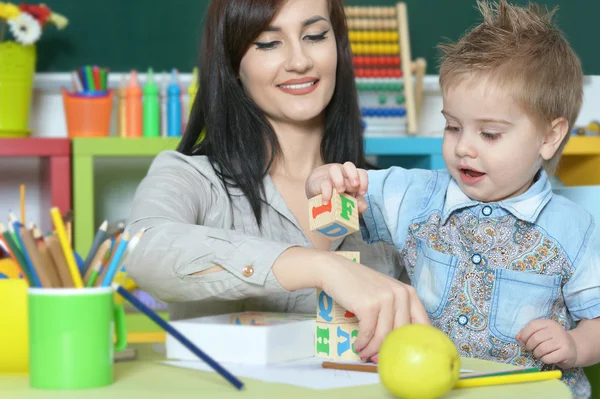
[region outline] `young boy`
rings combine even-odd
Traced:
[[[371,243],[385,240],[398,248],[415,287],[433,325],[444,331],[455,343],[461,355],[508,363],[523,367],[562,368],[564,381],[578,399],[590,397],[590,385],[581,368],[600,362],[600,233],[591,215],[573,203],[552,193],[549,179],[556,167],[582,104],[582,70],[578,59],[563,36],[551,23],[552,14],[533,6],[525,8],[510,5],[503,0],[495,6],[479,3],[484,21],[455,44],[444,45],[440,76],[446,125],[443,142],[443,155],[448,170],[411,170],[395,167],[385,170],[364,172],[351,164],[322,166],[313,172],[306,184],[308,198],[321,194],[329,201],[333,189],[358,195],[363,238]]]

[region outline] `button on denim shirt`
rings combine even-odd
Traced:
[[[538,319],[552,319],[567,329],[575,328],[577,320],[600,317],[600,237],[592,216],[580,206],[552,192],[549,180],[545,172],[541,170],[534,184],[522,195],[498,202],[484,203],[470,199],[462,191],[447,171],[411,170],[395,167],[386,170],[369,171],[368,208],[361,220],[361,233],[369,244],[382,241],[396,245],[414,286],[434,326],[445,332],[454,342],[461,356],[479,358],[521,366],[551,369],[557,366],[545,365],[522,347],[515,337],[529,322]],[[577,399],[590,397],[590,385],[581,368],[563,370],[563,380],[570,388]]]

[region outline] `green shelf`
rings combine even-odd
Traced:
[[[74,222],[74,243],[75,249],[80,256],[85,257],[91,246],[95,232],[98,227],[94,225],[94,204],[95,200],[94,185],[94,159],[106,157],[154,157],[163,151],[175,150],[181,139],[180,137],[170,138],[131,138],[109,137],[107,138],[76,138],[72,140],[73,202]]]
[[[132,138],[110,137],[108,138],[77,138],[72,140],[72,151],[75,156],[113,157],[124,156],[122,157],[139,156],[155,156],[162,151],[171,150],[175,150],[181,139],[180,137],[170,138]]]

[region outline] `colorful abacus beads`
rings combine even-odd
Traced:
[[[382,91],[399,92],[403,91],[404,87],[403,82],[380,82],[372,80],[368,81],[360,80],[362,81],[357,81],[357,90],[362,91]]]
[[[357,68],[355,71],[355,76],[358,78],[378,77],[385,78],[397,78],[402,77],[402,72],[400,69],[390,68],[372,68],[368,69],[362,68]]]
[[[352,18],[347,21],[348,28],[351,30],[360,30],[375,29],[379,30],[390,29],[398,29],[398,22],[394,19],[383,19],[379,20],[358,18]]]
[[[364,117],[404,117],[406,114],[406,108],[361,108],[361,115]]]
[[[370,44],[372,43],[351,43],[351,47],[352,53],[356,55],[373,54],[399,54],[400,48],[398,44],[380,43]]]
[[[389,42],[397,44],[398,42],[398,31],[374,30],[351,30],[349,33],[349,38],[351,42]]]
[[[375,7],[353,6],[344,7],[347,17],[357,17],[380,18],[391,18],[395,17],[397,13],[395,7]]]
[[[400,56],[354,56],[353,62],[355,66],[366,66],[370,67],[375,66],[391,66],[400,67]]]

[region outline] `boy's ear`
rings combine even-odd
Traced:
[[[540,154],[544,160],[548,160],[552,158],[556,152],[562,142],[568,131],[569,124],[566,118],[562,117],[554,119],[551,123],[550,129],[545,133],[545,138],[540,151]]]

